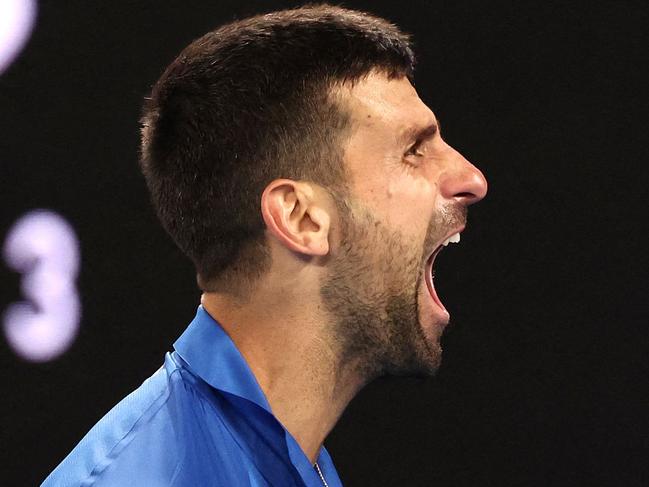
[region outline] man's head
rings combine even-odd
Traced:
[[[195,263],[200,286],[205,290],[246,293],[256,279],[270,268],[270,257],[265,238],[259,198],[267,184],[277,178],[312,181],[345,194],[347,175],[342,159],[342,144],[351,129],[348,110],[336,101],[335,88],[345,82],[354,82],[373,69],[379,69],[390,77],[413,77],[414,57],[406,35],[384,20],[358,12],[324,5],[272,13],[231,23],[205,35],[188,46],[167,69],[154,86],[143,112],[141,164],[159,216],[165,228],[181,249]]]
[[[432,373],[439,365],[441,349],[438,341],[449,316],[436,296],[430,277],[431,255],[451,235],[463,230],[467,206],[486,194],[486,183],[481,173],[441,139],[438,121],[412,87],[414,59],[407,36],[382,19],[336,7],[316,6],[269,14],[227,25],[199,39],[183,51],[155,85],[143,116],[142,167],[163,225],[186,254],[195,262],[201,288],[248,301],[264,275],[275,274],[271,281],[278,287],[290,278],[317,275],[319,304],[331,322],[330,333],[340,360],[369,378],[384,373]],[[306,277],[298,285],[308,286]]]

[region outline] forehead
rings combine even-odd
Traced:
[[[423,102],[419,97],[415,89],[406,77],[389,79],[383,73],[372,72],[365,78],[356,83],[345,95],[346,104],[350,111],[354,128],[365,132],[369,130],[381,132],[390,132],[390,137],[397,141],[415,128],[422,128],[432,124],[436,124],[436,119],[433,113]]]

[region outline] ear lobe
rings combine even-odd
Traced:
[[[313,190],[308,184],[285,179],[271,181],[264,191],[261,198],[261,212],[269,233],[291,251],[310,256],[325,255],[329,252],[329,239],[330,216],[324,209],[318,206]]]

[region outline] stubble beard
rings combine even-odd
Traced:
[[[387,229],[366,210],[359,219],[355,217],[347,203],[338,199],[337,203],[341,220],[341,238],[340,251],[330,262],[330,271],[320,290],[325,310],[333,317],[332,338],[339,355],[339,371],[351,369],[365,383],[384,375],[430,376],[435,374],[441,364],[441,345],[427,339],[419,321],[418,290],[423,277],[422,249],[418,249],[401,234]]]

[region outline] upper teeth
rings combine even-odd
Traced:
[[[459,243],[460,241],[460,233],[456,233],[452,235],[441,244],[444,246],[446,246],[450,243]]]

